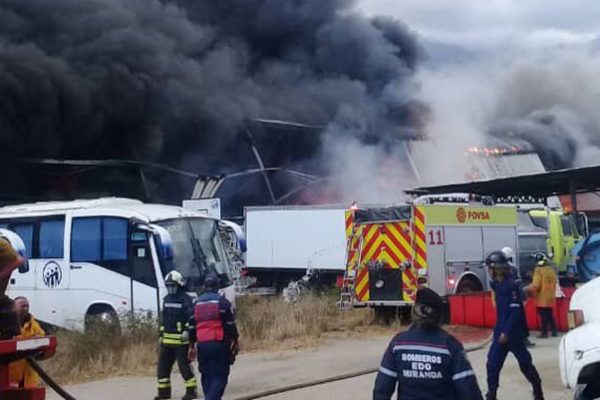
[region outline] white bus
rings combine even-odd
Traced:
[[[166,294],[163,277],[172,269],[180,271],[187,280],[188,291],[193,291],[201,286],[207,273],[214,272],[220,276],[222,288],[228,298],[233,301],[234,290],[232,284],[230,265],[219,236],[219,221],[204,214],[174,206],[146,204],[136,200],[120,198],[102,198],[91,200],[78,200],[66,202],[49,202],[0,207],[0,227],[17,233],[24,241],[29,261],[29,272],[12,274],[8,292],[11,297],[26,296],[30,301],[32,312],[39,320],[61,327],[81,329],[90,321],[97,318],[118,326],[119,316],[129,312],[150,311],[155,315],[160,309],[161,298]]]

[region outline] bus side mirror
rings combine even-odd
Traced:
[[[26,253],[26,248],[24,242],[18,234],[9,230],[5,229],[0,229],[0,236],[8,241],[16,252],[20,255],[23,260],[22,264],[18,266],[19,273],[27,273],[29,270],[29,264],[28,259]]]
[[[154,236],[158,252],[161,259],[165,261],[169,261],[173,260],[174,255],[172,238],[169,232],[164,228],[158,225],[150,224],[149,226]]]
[[[174,256],[173,245],[172,237],[168,231],[164,228],[158,225],[152,224],[140,223],[142,224],[136,224],[136,228],[140,230],[150,232],[154,238],[154,242],[156,246],[159,257],[164,261],[172,261]]]

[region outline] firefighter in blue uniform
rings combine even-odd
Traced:
[[[158,394],[154,400],[171,399],[171,385],[170,376],[173,365],[176,360],[184,381],[186,392],[182,400],[197,399],[197,382],[188,357],[189,345],[189,322],[193,312],[193,301],[184,289],[184,279],[178,271],[170,271],[165,278],[165,282],[168,292],[163,301],[162,323],[160,329],[160,350],[157,369],[158,383]]]
[[[511,272],[509,261],[503,251],[496,251],[489,254],[486,259],[486,264],[492,278],[491,287],[494,292],[497,314],[497,322],[494,328],[493,340],[488,354],[487,365],[487,371],[488,391],[486,395],[486,400],[496,400],[500,372],[507,356],[508,352],[512,352],[517,359],[522,373],[532,385],[535,400],[544,400],[540,376],[533,364],[531,355],[527,349],[523,330],[520,323],[522,303],[522,297],[519,285],[515,280]]]
[[[519,270],[514,261],[514,252],[511,247],[505,247],[501,250],[507,258],[509,265],[511,268],[511,272],[516,283],[519,285],[520,293],[524,294],[523,287],[523,283],[519,276]],[[527,347],[535,347],[535,343],[534,343],[529,340],[530,334],[527,322],[525,310],[524,296],[522,295],[521,297],[523,301],[521,304],[520,313],[519,323],[523,330],[524,337],[525,343]]]
[[[196,299],[194,306],[193,324],[195,324],[194,339],[197,343],[198,364],[201,375],[201,383],[205,400],[220,400],[224,393],[228,380],[230,369],[239,350],[238,341],[238,333],[230,302],[218,293],[219,279],[217,275],[211,273],[206,276],[204,284],[205,290],[203,294]]]
[[[398,398],[404,400],[425,400],[434,399],[457,400],[481,400],[482,396],[473,370],[459,341],[443,330],[440,326],[443,307],[441,297],[431,289],[421,288],[417,293],[413,313],[413,323],[409,330],[401,333],[392,339],[383,356],[373,393],[373,400],[390,400],[398,386]]]

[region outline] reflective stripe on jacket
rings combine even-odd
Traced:
[[[185,345],[189,344],[187,331],[189,330],[189,321],[193,313],[193,302],[191,297],[182,290],[175,294],[169,294],[165,296],[163,300],[162,323],[160,330],[162,344],[174,346]],[[185,331],[187,333],[182,336]]]
[[[194,312],[195,334],[197,342],[218,341],[227,341],[237,339],[238,334],[230,303],[227,299],[215,292],[208,291],[202,294],[196,301],[194,307]]]
[[[482,396],[473,370],[465,355],[462,345],[450,335],[440,328],[428,330],[419,329],[413,326],[408,331],[398,334],[390,343],[385,352],[380,366],[373,393],[373,400],[390,400],[397,386],[399,400],[423,400],[434,399],[457,400],[481,400]]]

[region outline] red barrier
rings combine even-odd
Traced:
[[[525,305],[525,312],[528,326],[530,330],[539,330],[541,326],[541,320],[538,314],[536,301],[533,299],[527,299]]]
[[[484,297],[483,293],[470,293],[464,295],[464,305],[465,325],[475,326],[480,327],[484,327]]]
[[[455,325],[465,325],[465,317],[464,310],[465,312],[464,301],[464,296],[449,296],[450,314],[450,324]]]
[[[569,310],[570,304],[570,299],[572,291],[568,298],[563,298],[557,299],[557,312],[556,317],[557,327],[559,331],[569,331],[567,314]]]
[[[493,328],[496,322],[496,310],[491,291],[450,296],[449,298],[450,310],[450,323],[454,325],[467,325],[471,326]],[[556,299],[553,308],[555,320],[559,331],[568,331],[567,314],[569,309],[570,299],[574,290],[566,287],[563,291],[566,297]],[[541,320],[539,316],[535,299],[527,298],[525,304],[525,311],[527,323],[530,330],[541,330]]]
[[[489,328],[493,328],[495,325],[497,320],[497,316],[494,302],[492,292],[488,291],[489,292],[484,292],[484,327]]]

